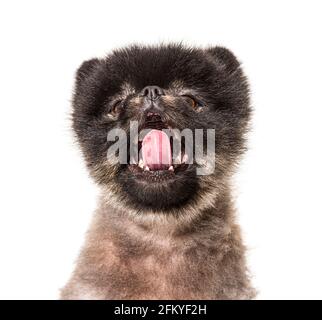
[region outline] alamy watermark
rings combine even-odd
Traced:
[[[162,133],[166,134],[165,144],[171,146],[171,152],[172,160],[170,165],[191,164],[196,164],[196,175],[209,175],[213,173],[215,169],[215,129],[191,129],[187,128],[183,130],[175,129],[162,129]],[[144,167],[147,164],[143,163],[142,148],[138,148],[145,138],[153,129],[144,129],[139,132],[138,121],[131,121],[129,135],[129,149],[128,146],[128,132],[120,128],[115,128],[109,131],[107,137],[107,142],[114,142],[108,149],[107,154],[107,158],[110,163],[130,164],[134,165],[139,164]],[[165,152],[161,152],[160,163],[169,164],[169,153]],[[204,149],[204,141],[206,141],[206,146]]]

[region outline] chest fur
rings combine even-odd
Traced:
[[[95,281],[95,286],[101,288],[101,292],[105,292],[107,299],[200,299],[209,299],[217,295],[216,288],[219,287],[223,280],[221,271],[225,260],[225,255],[221,249],[220,253],[215,246],[205,246],[204,244],[179,242],[174,244],[152,245],[147,243],[145,246],[141,244],[115,245],[116,244],[101,247],[99,251],[96,246],[95,252],[87,252],[86,256],[95,257],[96,263],[91,265],[91,269],[87,271],[92,281]]]

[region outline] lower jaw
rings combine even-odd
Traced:
[[[147,180],[152,180],[156,182],[160,179],[160,182],[167,180],[171,180],[176,178],[179,174],[184,172],[189,168],[189,164],[180,164],[182,165],[173,166],[173,167],[172,171],[167,168],[156,170],[145,170],[136,165],[128,165],[128,170],[138,178],[140,179]]]
[[[188,202],[193,200],[198,188],[198,182],[193,165],[189,165],[185,171],[174,173],[176,172],[169,172],[166,170],[161,170],[149,172],[145,172],[131,165],[126,165],[118,174],[117,182],[121,187],[128,206],[132,207],[136,210],[147,210],[155,212],[172,212],[172,210],[180,208]]]

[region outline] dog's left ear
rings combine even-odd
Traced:
[[[239,62],[233,53],[229,50],[223,47],[217,46],[215,47],[211,47],[205,50],[207,54],[208,54],[212,57],[214,62],[220,69],[224,69],[229,72],[233,72],[237,69],[239,68],[240,64]]]

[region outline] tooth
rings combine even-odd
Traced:
[[[147,166],[145,166],[144,169],[144,171],[150,171],[149,167]]]
[[[184,163],[188,162],[188,155],[186,154],[185,153],[182,159],[182,163]]]
[[[143,169],[144,165],[144,163],[142,159],[140,159],[139,162],[138,166]]]
[[[178,154],[174,160],[175,165],[176,164],[180,164],[181,162],[181,154],[182,153]]]
[[[174,171],[174,167],[172,166],[170,166],[168,170],[173,171]]]

